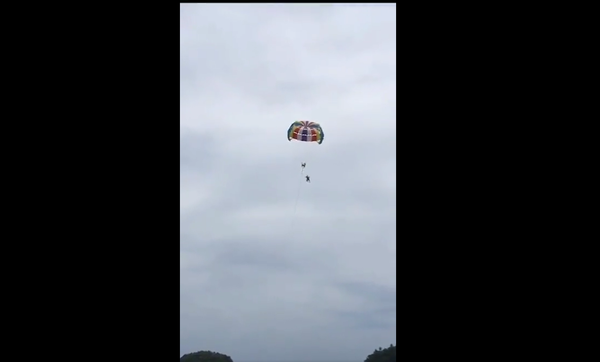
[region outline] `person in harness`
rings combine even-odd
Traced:
[[[310,183],[310,178],[308,175],[304,177],[306,177],[306,182]]]
[[[303,169],[306,167],[306,163],[301,163],[302,170]]]

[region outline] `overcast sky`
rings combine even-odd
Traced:
[[[180,354],[209,349],[230,355],[235,362],[260,361],[360,362],[377,347],[396,343],[395,211],[396,73],[396,5],[239,5],[181,4],[180,9],[180,293]],[[287,140],[286,131],[294,120],[310,120],[320,123],[326,136],[322,145]],[[299,164],[304,160],[311,184],[304,182]]]

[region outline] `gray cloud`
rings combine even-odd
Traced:
[[[180,353],[208,349],[231,355],[235,361],[361,361],[376,347],[395,343],[396,292],[395,261],[396,170],[395,166],[396,114],[396,18],[394,5],[220,5],[180,4],[180,190],[181,266]],[[320,122],[326,134],[322,145],[287,141],[285,131],[298,118]],[[299,164],[307,161],[306,173],[312,177],[310,185],[302,181]]]

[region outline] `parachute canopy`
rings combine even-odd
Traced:
[[[305,121],[295,121],[289,128],[287,134],[289,142],[292,139],[305,142],[316,142],[319,144],[323,143],[324,135],[323,130],[319,124],[315,122]]]

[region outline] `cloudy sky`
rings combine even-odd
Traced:
[[[180,331],[180,353],[209,349],[230,355],[235,362],[266,361],[360,362],[378,346],[386,347],[396,342],[395,216],[396,212],[395,124],[396,116],[396,5],[241,5],[181,4],[180,9]],[[321,123],[326,137],[322,145],[287,140],[286,131],[294,120],[310,120]],[[312,183],[303,182],[300,165],[303,160]]]

